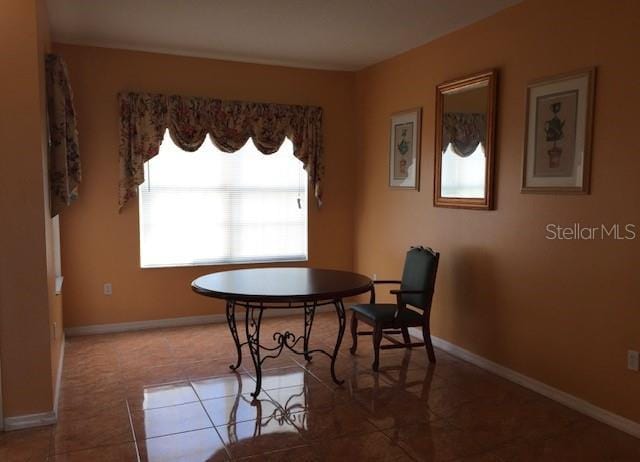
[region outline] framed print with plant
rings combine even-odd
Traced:
[[[420,161],[421,119],[421,108],[417,108],[393,114],[391,118],[390,143],[389,168],[389,187],[402,188],[419,190]]]
[[[587,70],[533,82],[527,88],[526,130],[523,165],[522,192],[570,193],[585,194],[589,193],[594,90],[595,80],[595,67]]]

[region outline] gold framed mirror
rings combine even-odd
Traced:
[[[434,206],[491,210],[493,206],[493,194],[495,151],[495,129],[497,77],[497,70],[490,70],[437,85],[436,92],[435,172],[434,177]]]

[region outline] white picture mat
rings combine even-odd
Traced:
[[[530,187],[582,187],[584,166],[589,88],[589,76],[585,74],[577,77],[555,82],[539,84],[529,88],[529,108],[527,134],[526,179],[525,186]],[[575,167],[572,177],[534,177],[536,113],[537,106],[536,102],[538,97],[556,93],[568,92],[573,90],[578,90],[576,129],[576,144]]]

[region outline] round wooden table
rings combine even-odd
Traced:
[[[372,279],[353,272],[307,268],[260,268],[228,271],[208,274],[195,279],[191,285],[192,289],[199,294],[225,300],[227,322],[237,350],[237,362],[229,367],[234,371],[240,366],[242,359],[242,347],[247,344],[256,372],[256,387],[251,396],[257,397],[261,389],[261,366],[266,359],[278,357],[285,347],[309,361],[313,353],[322,353],[331,358],[331,372],[333,380],[339,384],[343,383],[335,375],[335,364],[346,325],[346,319],[343,298],[371,291],[373,286]],[[299,336],[289,331],[272,334],[277,346],[271,347],[260,345],[260,325],[264,310],[299,308],[304,310],[304,334]],[[340,324],[333,353],[320,349],[309,349],[309,342],[316,307],[333,304]],[[246,341],[241,343],[236,324],[236,306],[246,308],[245,329]],[[301,340],[303,346],[301,351],[298,346]],[[261,351],[267,352],[263,358]]]

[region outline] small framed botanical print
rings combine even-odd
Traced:
[[[421,125],[421,108],[417,108],[393,114],[391,118],[390,143],[389,168],[389,187],[402,188],[419,190]]]
[[[522,192],[563,193],[581,193],[585,194],[589,192],[594,89],[595,81],[595,67],[587,70],[534,82],[528,85],[527,92],[526,130],[523,167]]]

